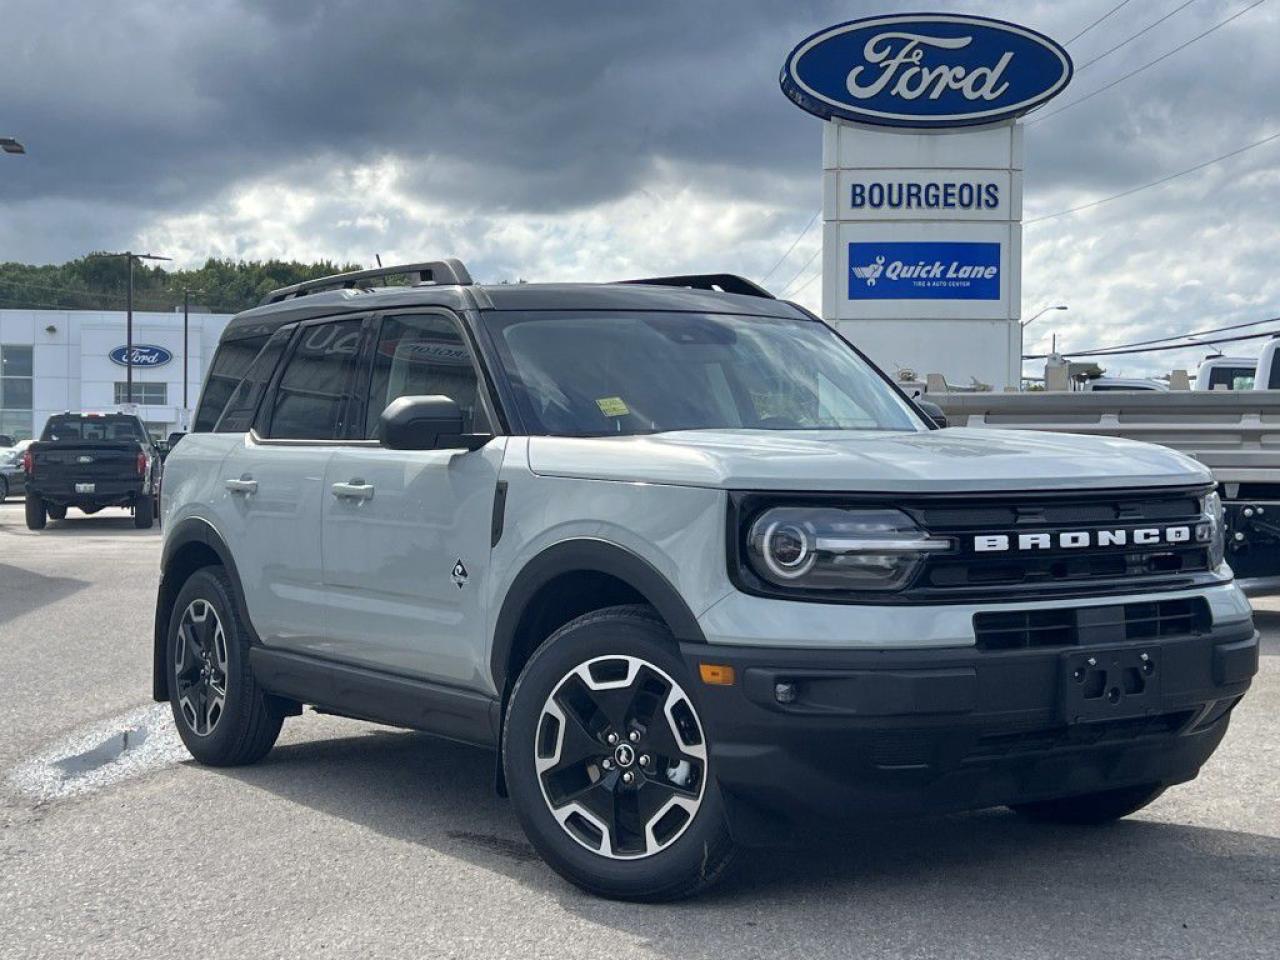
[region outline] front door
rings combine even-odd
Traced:
[[[493,502],[506,439],[498,436],[479,450],[400,451],[376,444],[379,414],[399,396],[446,395],[464,410],[464,432],[490,433],[492,422],[469,344],[457,318],[444,312],[382,316],[373,343],[362,443],[338,448],[326,466],[323,497],[325,578],[331,655],[389,672],[477,689],[485,688],[485,610],[481,587],[488,572]]]

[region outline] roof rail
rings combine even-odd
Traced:
[[[776,299],[766,289],[750,280],[738,275],[724,273],[658,277],[623,281],[618,283],[680,287],[724,292],[771,299]]]
[[[455,258],[448,258],[443,260],[391,266],[359,271],[348,272],[301,282],[273,290],[265,296],[259,305],[275,303],[324,290],[346,288],[369,288],[376,285],[371,281],[386,277],[418,274],[418,283],[469,285],[473,283],[471,276],[461,261]]]

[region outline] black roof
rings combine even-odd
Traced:
[[[424,283],[412,286],[331,289],[263,304],[236,315],[223,333],[224,340],[267,334],[289,322],[350,312],[429,306],[443,306],[457,310],[504,311],[628,310],[715,313],[812,319],[812,315],[792,303],[774,299],[762,290],[760,294],[729,293],[719,289],[704,289],[646,281],[610,283],[549,283],[474,285]],[[665,281],[689,281],[698,277],[656,278]]]

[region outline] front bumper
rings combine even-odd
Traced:
[[[736,681],[732,686],[697,685],[697,700],[708,738],[712,770],[726,794],[737,832],[745,825],[808,813],[829,817],[939,813],[1079,794],[1145,783],[1172,784],[1192,779],[1225,735],[1231,709],[1248,688],[1258,664],[1258,637],[1251,621],[1238,621],[1192,636],[1100,645],[984,651],[972,647],[894,650],[817,650],[682,644],[682,652],[695,679],[701,662],[734,666]],[[1091,655],[1118,678],[1130,670],[1155,664],[1140,693],[1084,700],[1071,686]]]

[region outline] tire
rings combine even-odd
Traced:
[[[154,518],[154,498],[149,495],[144,495],[135,502],[133,522],[134,527],[138,529],[149,529],[153,526]]]
[[[255,763],[270,751],[280,732],[283,717],[269,708],[266,694],[257,684],[250,669],[248,634],[236,606],[232,584],[223,566],[211,566],[198,569],[182,586],[170,617],[166,647],[166,666],[172,712],[179,733],[187,749],[198,762],[211,766],[234,766]]]
[[[9,494],[9,483],[7,477],[0,475],[0,503],[4,502],[7,498]]]
[[[65,505],[51,504],[46,504],[45,507],[48,518],[52,520],[64,520],[67,514],[67,508]]]
[[[552,868],[581,889],[604,897],[640,901],[674,900],[695,894],[717,882],[734,854],[721,793],[712,773],[706,736],[690,693],[693,689],[671,633],[649,607],[625,606],[585,614],[561,628],[537,650],[521,672],[509,698],[502,744],[506,784],[517,816],[530,842]]]
[[[25,501],[25,516],[27,528],[31,530],[42,530],[46,525],[47,518],[45,505],[42,499],[36,495],[28,494]]]
[[[1043,801],[1012,805],[1011,809],[1028,818],[1039,822],[1072,825],[1102,825],[1125,817],[1150,804],[1164,792],[1165,788],[1160,785],[1140,785],[1132,787]]]

